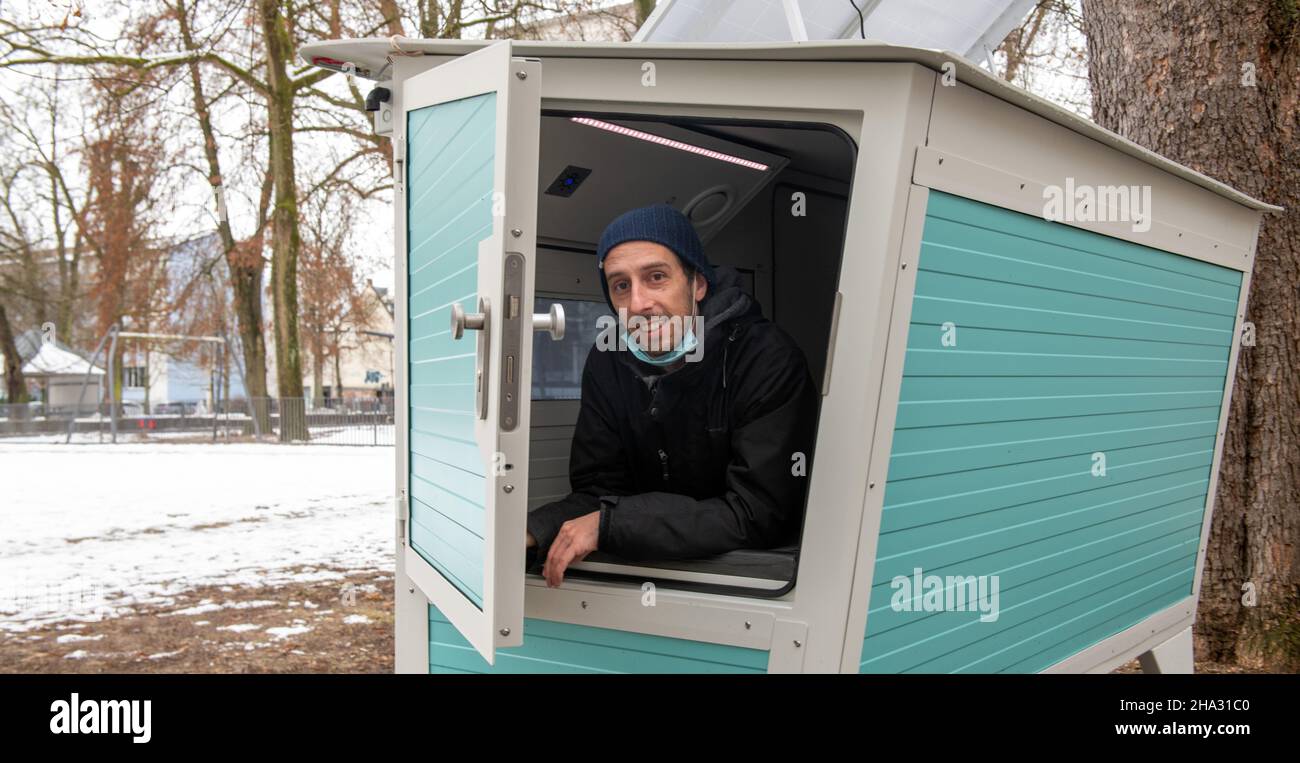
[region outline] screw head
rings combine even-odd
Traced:
[[[793,643],[796,648],[800,648],[802,646],[802,642],[797,639],[793,641]]]
[[[509,493],[513,492],[513,485],[509,484],[503,485],[503,490],[505,493]]]
[[[522,70],[516,72],[516,77],[521,80],[525,80],[527,77],[527,72]]]
[[[511,235],[517,238],[522,235],[522,229],[515,228],[511,230]]]
[[[415,588],[412,586],[410,587],[408,587],[408,592],[413,594],[415,592]]]
[[[499,630],[501,636],[505,637],[510,635],[511,630],[507,627],[504,627]]]
[[[747,620],[744,624],[747,630],[752,628],[752,622]]]

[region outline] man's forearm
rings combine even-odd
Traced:
[[[702,558],[741,548],[767,548],[780,542],[782,534],[792,523],[777,513],[746,505],[740,494],[731,491],[725,496],[701,500],[673,493],[655,492],[620,498],[618,505],[603,507],[599,549],[630,560],[686,558]]]

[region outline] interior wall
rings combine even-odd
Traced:
[[[714,263],[745,267],[757,263],[756,294],[766,317],[780,325],[804,351],[813,378],[820,386],[826,364],[830,322],[843,248],[849,188],[848,184],[808,174],[792,167],[784,170],[706,246],[706,252]],[[803,216],[794,215],[792,195],[798,191],[804,194]]]
[[[848,203],[848,186],[831,191],[818,190],[795,177],[774,187],[772,209],[773,246],[776,258],[774,279],[781,284],[774,305],[774,319],[803,348],[813,380],[820,386],[825,373],[835,295],[843,252]]]

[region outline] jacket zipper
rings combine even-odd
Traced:
[[[658,450],[661,465],[663,481],[667,484],[669,480],[668,463],[668,455],[662,448]]]

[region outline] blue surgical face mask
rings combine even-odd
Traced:
[[[629,351],[638,359],[648,364],[656,366],[666,366],[674,363],[695,349],[698,345],[698,339],[694,331],[694,327],[696,315],[696,303],[694,298],[695,286],[695,275],[693,274],[689,285],[692,308],[691,318],[686,328],[684,337],[678,343],[677,347],[656,357],[649,355],[630,335],[625,329],[623,333],[623,338]]]

